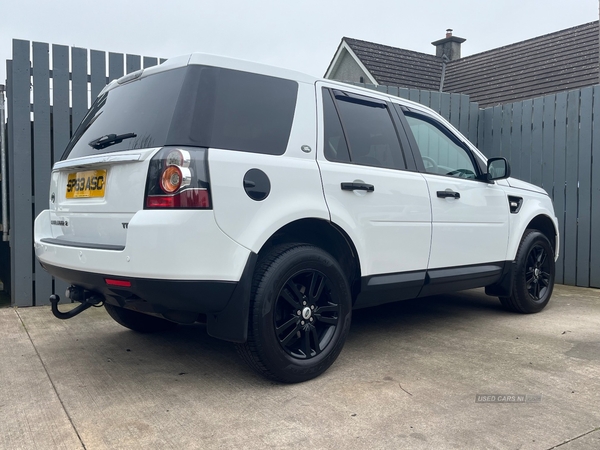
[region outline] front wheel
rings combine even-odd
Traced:
[[[314,246],[299,244],[275,248],[259,261],[253,282],[248,339],[246,343],[238,345],[238,350],[243,359],[254,369],[266,377],[279,381],[291,383],[309,380],[321,374],[330,367],[341,351],[350,327],[351,315],[351,297],[348,281],[337,261],[328,253]]]
[[[522,239],[518,250],[515,265],[514,281],[510,297],[501,297],[500,300],[503,306],[509,310],[522,313],[535,313],[541,311],[548,303],[552,294],[555,276],[555,269],[554,252],[550,243],[546,236],[535,230],[527,230]]]

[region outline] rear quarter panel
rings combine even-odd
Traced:
[[[208,156],[213,206],[217,223],[223,232],[240,244],[254,252],[258,252],[264,243],[280,228],[293,221],[305,218],[317,218],[329,220],[329,214],[323,193],[320,176],[316,160],[316,110],[314,85],[306,83],[299,83],[297,103],[291,132],[286,152],[280,156],[209,148]],[[252,200],[246,193],[243,186],[243,178],[247,171],[254,168],[261,170],[268,176],[271,186],[270,193],[267,198],[261,201]],[[311,148],[310,152],[302,151],[303,145]]]

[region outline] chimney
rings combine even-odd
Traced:
[[[461,58],[461,44],[466,41],[466,39],[458,37],[452,35],[452,29],[447,29],[445,38],[431,43],[436,47],[436,56],[443,58],[445,55],[448,61],[452,61]]]

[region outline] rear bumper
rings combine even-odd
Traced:
[[[189,323],[197,319],[199,314],[206,314],[208,333],[215,337],[236,342],[244,342],[247,334],[250,289],[256,255],[224,234],[217,225],[212,211],[183,210],[179,211],[138,211],[129,222],[125,247],[109,249],[104,245],[69,242],[52,235],[49,211],[45,210],[36,218],[34,236],[36,256],[44,269],[54,276],[72,284],[103,295],[107,302],[141,312],[160,315],[176,322]],[[105,278],[128,280],[132,285],[125,287],[107,285]]]
[[[52,275],[69,283],[103,295],[109,302],[140,311],[154,313],[168,316],[170,312],[177,311],[203,314],[218,313],[225,308],[238,283],[222,281],[168,280],[125,277],[116,277],[112,275],[78,271],[55,266],[45,263],[41,263],[42,267]],[[126,280],[131,283],[131,287],[111,286],[106,283],[105,278]]]
[[[157,315],[176,322],[191,323],[198,319],[199,314],[205,314],[208,334],[217,338],[234,342],[245,342],[247,338],[251,287],[257,255],[252,252],[246,263],[242,276],[238,282],[167,280],[119,277],[132,283],[127,287],[116,287],[107,285],[105,278],[115,276],[77,271],[42,263],[43,267],[51,274],[72,284],[103,295],[106,302],[139,312]]]
[[[128,225],[125,246],[112,246],[87,242],[83,243],[68,241],[69,236],[54,236],[51,225],[50,210],[45,210],[35,219],[34,236],[34,244],[36,256],[43,265],[72,270],[78,272],[95,273],[123,277],[169,280],[196,280],[237,282],[240,278],[250,254],[250,250],[242,246],[223,233],[216,223],[213,210],[141,210],[134,214]]]

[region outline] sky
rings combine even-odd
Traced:
[[[323,76],[343,36],[433,54],[435,49],[430,42],[443,38],[447,28],[453,28],[453,35],[468,39],[462,46],[462,57],[574,26],[598,20],[599,0],[382,0],[369,2],[352,0],[254,0],[171,0],[167,1],[145,0],[2,0],[0,11],[0,84],[4,84],[6,73],[5,59],[11,59],[13,38],[115,52],[166,58],[192,52],[208,53],[254,61],[300,71],[319,77]]]

